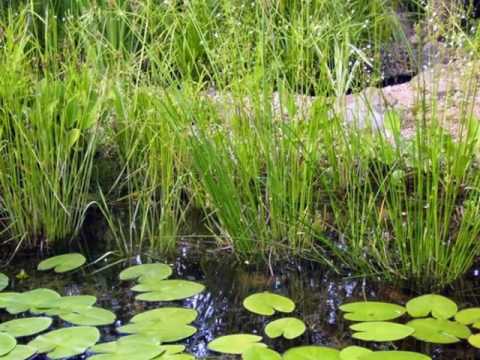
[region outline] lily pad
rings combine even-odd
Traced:
[[[38,266],[36,270],[43,271],[54,269],[55,273],[63,273],[79,268],[87,261],[83,255],[76,253],[69,253],[71,254],[58,255],[42,261]]]
[[[75,325],[88,326],[100,326],[109,325],[115,322],[117,316],[112,312],[103,308],[93,307],[78,307],[70,313],[64,314],[60,314],[60,318],[65,321]]]
[[[263,292],[248,296],[243,302],[244,307],[251,312],[257,314],[267,316],[273,315],[276,311],[286,313],[290,313],[294,311],[295,307],[294,302],[290,299],[284,296],[268,292]]]
[[[407,302],[406,307],[409,315],[415,318],[428,316],[431,313],[434,318],[447,320],[456,314],[458,310],[456,303],[449,299],[443,296],[434,294],[430,294],[417,297]]]
[[[242,354],[242,359],[245,360],[280,360],[283,358],[280,354],[273,350],[266,348],[256,346],[252,346],[254,347],[251,347]]]
[[[248,334],[235,334],[233,335],[228,335],[219,337],[212,341],[208,345],[208,349],[219,353],[232,354],[241,354],[245,352],[250,348],[255,346],[262,347],[266,347],[266,344],[261,343],[262,337],[256,335]]]
[[[180,354],[170,354],[166,353],[166,354],[159,356],[152,360],[195,360],[195,357],[189,354],[184,353]]]
[[[458,312],[455,316],[455,320],[460,323],[466,325],[472,325],[476,328],[480,328],[480,308],[470,308]]]
[[[349,346],[340,351],[340,360],[359,360],[363,359],[363,356],[370,354],[374,351],[371,350],[363,347],[357,346]]]
[[[367,322],[350,325],[350,328],[356,332],[352,336],[357,339],[365,341],[387,342],[399,340],[407,337],[413,333],[414,329],[411,327],[400,324],[389,322]]]
[[[120,359],[139,360],[152,359],[158,356],[169,352],[169,349],[150,339],[140,336],[126,336],[128,337],[123,337],[116,341],[96,345],[91,348],[91,352],[98,354],[88,358],[94,360],[113,360]],[[184,346],[180,346],[173,349],[171,353],[175,354],[184,350]]]
[[[413,352],[403,351],[377,351],[366,355],[360,358],[360,360],[384,360],[388,359],[389,360],[432,360],[429,356],[422,354]]]
[[[72,313],[76,309],[84,307],[89,307],[94,305],[97,300],[95,296],[87,295],[76,295],[72,296],[65,296],[58,299],[48,304],[48,307],[44,309],[37,309],[46,315],[53,316],[57,316]]]
[[[0,360],[24,360],[28,359],[33,356],[36,352],[37,351],[33,348],[28,346],[22,345],[17,345],[14,349],[7,354],[3,356],[0,356]]]
[[[0,272],[0,291],[2,291],[8,286],[9,282],[9,278],[4,274]]]
[[[154,263],[152,264],[145,264],[132,266],[122,271],[119,276],[120,280],[136,280],[141,283],[151,281],[155,281],[162,280],[166,279],[171,276],[172,272],[171,267],[165,264],[159,263]]]
[[[469,336],[468,340],[469,344],[476,348],[479,348],[480,350],[480,334],[477,334]]]
[[[20,337],[31,336],[46,330],[50,327],[52,323],[52,319],[47,317],[31,317],[29,318],[23,318],[11,320],[0,324],[0,333],[7,333],[12,336],[16,338]]]
[[[154,321],[142,321],[144,322],[132,323],[122,326],[117,329],[120,333],[140,335],[154,339],[157,341],[162,343],[179,341],[187,338],[196,333],[197,329],[192,326],[183,324],[158,322]]]
[[[71,327],[52,331],[39,336],[30,342],[28,345],[36,349],[38,353],[47,353],[47,356],[52,359],[58,359],[71,357],[82,354],[89,348],[93,346],[99,340],[100,336],[98,329],[91,327]]]
[[[429,318],[425,319],[418,319],[410,321],[407,325],[415,330],[413,335],[416,339],[430,343],[443,344],[449,344],[458,342],[461,339],[467,339],[471,334],[469,328],[462,324],[453,321]]]
[[[60,298],[59,294],[53,290],[40,288],[22,293],[0,293],[0,308],[4,308],[11,314],[17,314],[28,311],[38,312],[38,308],[46,307]]]
[[[149,301],[172,301],[185,299],[201,293],[205,289],[204,285],[192,281],[180,280],[164,280],[155,282],[151,281],[139,284],[133,287],[132,290],[138,292],[143,292],[145,293],[136,296],[136,300]]]
[[[15,347],[17,342],[15,338],[8,334],[2,333],[0,333],[0,356],[3,356],[7,354],[12,351]]]
[[[340,352],[337,350],[332,348],[316,346],[301,346],[299,347],[291,348],[284,354],[283,359],[286,360],[340,360]]]
[[[392,320],[400,317],[407,311],[404,307],[399,305],[388,303],[369,301],[357,302],[341,305],[339,309],[345,312],[344,318],[353,321],[383,321]]]
[[[131,322],[136,323],[149,321],[153,322],[182,324],[186,325],[191,323],[197,319],[198,313],[196,310],[192,309],[173,307],[165,307],[163,308],[155,309],[151,310],[135,315],[131,320]]]
[[[284,318],[273,321],[266,325],[265,332],[269,338],[277,338],[281,336],[287,339],[293,339],[298,337],[302,335],[306,330],[305,324],[302,320],[291,317],[287,317],[289,318]]]

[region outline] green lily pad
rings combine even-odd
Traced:
[[[399,340],[407,337],[413,333],[414,329],[411,327],[400,324],[389,322],[367,322],[350,325],[350,329],[356,331],[352,336],[357,339],[365,341],[387,342]]]
[[[281,336],[287,339],[293,339],[298,337],[302,335],[306,331],[306,327],[303,321],[299,319],[291,317],[287,317],[273,321],[267,324],[265,328],[265,332],[269,338],[277,338]]]
[[[205,288],[203,285],[192,281],[180,280],[163,280],[155,282],[149,282],[141,283],[133,287],[132,290],[138,292],[142,292],[144,293],[136,296],[136,300],[149,301],[172,301],[185,299],[201,293]]]
[[[389,360],[432,360],[429,356],[422,354],[413,352],[403,351],[377,351],[366,355],[360,358],[360,360],[384,360],[388,359]]]
[[[169,348],[165,346],[160,346],[159,343],[145,337],[139,336],[126,336],[128,337],[123,337],[116,341],[95,345],[90,349],[92,353],[99,354],[88,358],[94,360],[116,360],[120,359],[139,360],[152,359],[165,353],[175,354],[183,351],[185,347],[181,345],[173,348]]]
[[[230,335],[222,336],[211,341],[208,345],[208,349],[219,353],[232,354],[241,354],[245,352],[250,348],[254,346],[265,347],[267,346],[265,344],[261,343],[262,337],[256,335],[248,334],[236,334]]]
[[[469,344],[476,348],[479,348],[480,350],[480,334],[477,334],[469,336],[468,340]]]
[[[2,291],[8,286],[9,282],[9,278],[4,274],[0,272],[0,291]]]
[[[340,360],[361,360],[363,356],[370,354],[374,351],[371,350],[363,347],[355,346],[349,346],[340,351]]]
[[[11,314],[17,314],[28,311],[38,312],[38,308],[46,307],[60,298],[59,294],[53,290],[40,288],[22,293],[0,293],[0,308],[4,308]]]
[[[93,307],[78,307],[70,313],[64,314],[60,314],[60,318],[65,321],[75,325],[88,326],[100,326],[109,325],[115,322],[117,316],[112,312],[103,308]]]
[[[480,328],[480,308],[470,308],[458,312],[455,316],[455,320],[460,323],[466,325],[472,325],[472,323],[474,328]]]
[[[407,311],[404,307],[399,305],[388,303],[369,301],[357,302],[341,305],[339,309],[345,312],[344,318],[353,321],[383,321],[392,320],[402,316]]]
[[[64,273],[78,268],[82,266],[86,261],[85,257],[83,255],[76,253],[69,253],[71,254],[66,254],[52,257],[48,259],[44,260],[38,265],[37,270],[42,271],[53,269],[57,273]]]
[[[24,360],[28,359],[33,356],[36,352],[37,351],[33,348],[28,346],[22,345],[17,345],[14,349],[7,354],[3,356],[0,356],[0,360]]]
[[[65,296],[58,299],[48,304],[48,307],[44,309],[37,309],[47,315],[52,316],[56,316],[63,315],[71,313],[76,309],[84,307],[90,307],[94,305],[97,300],[95,296],[87,295],[76,295],[72,296]]]
[[[164,308],[154,309],[135,315],[131,320],[131,322],[136,323],[150,321],[154,322],[182,324],[186,325],[191,323],[196,320],[198,314],[196,310],[192,309],[173,307],[166,307]]]
[[[119,276],[120,280],[136,280],[141,283],[151,281],[155,281],[162,280],[166,279],[171,276],[172,272],[171,267],[165,264],[159,263],[155,263],[149,264],[136,265],[128,268],[122,271]]]
[[[254,346],[252,347],[251,347],[242,354],[242,359],[245,360],[280,360],[283,358],[280,354],[273,350],[267,348],[255,346]]]
[[[196,333],[197,329],[192,326],[183,324],[158,322],[156,321],[142,321],[144,322],[132,323],[122,326],[117,329],[120,333],[140,335],[154,339],[162,343],[179,341],[187,338]]]
[[[20,337],[31,336],[46,330],[50,327],[52,323],[52,319],[47,317],[31,317],[29,318],[23,318],[11,320],[0,324],[0,333],[7,333],[12,336],[16,338]]]
[[[152,360],[195,360],[195,357],[189,354],[184,353],[178,354],[170,354],[166,353]]]
[[[340,360],[340,352],[337,350],[332,348],[316,346],[301,346],[299,347],[291,348],[284,354],[283,359],[286,360]]]
[[[462,324],[453,321],[429,318],[425,319],[418,319],[410,321],[407,325],[415,330],[413,337],[419,340],[431,343],[442,344],[449,344],[458,342],[461,339],[467,339],[471,334],[469,328]]]
[[[71,327],[52,331],[42,335],[40,335],[29,343],[28,345],[36,349],[37,353],[46,353],[49,358],[54,359],[59,359],[71,357],[82,354],[89,348],[93,346],[99,340],[100,336],[98,329],[91,327]]]
[[[266,316],[272,316],[276,311],[286,313],[290,313],[294,311],[295,305],[293,301],[287,297],[272,293],[268,292],[263,292],[248,296],[243,302],[243,306],[248,310],[253,313]]]
[[[0,356],[3,356],[7,354],[12,351],[15,347],[17,342],[15,338],[8,334],[2,333],[0,333]]]
[[[443,296],[434,294],[430,294],[417,297],[407,302],[406,307],[409,315],[415,318],[428,316],[431,313],[434,318],[447,320],[456,314],[458,310],[456,303],[449,299]]]

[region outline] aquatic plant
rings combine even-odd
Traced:
[[[252,347],[266,347],[266,345],[261,342],[262,338],[261,336],[250,334],[235,334],[233,335],[229,335],[221,336],[215,339],[208,344],[208,348],[213,351],[226,354],[241,354],[243,353]]]
[[[50,327],[53,322],[51,318],[45,317],[31,317],[25,318],[16,319],[0,323],[0,333],[6,333],[16,338],[30,336],[40,333],[44,331]]]
[[[9,279],[5,274],[1,273],[0,274],[0,291],[2,291],[6,288],[7,288],[9,283]]]
[[[263,292],[250,295],[243,300],[243,306],[248,310],[256,314],[267,316],[271,316],[276,312],[289,313],[293,312],[295,308],[295,305],[293,301],[287,297],[281,295],[268,292]]]
[[[44,271],[53,269],[57,273],[62,273],[71,271],[76,269],[82,266],[86,262],[86,258],[82,255],[77,253],[72,253],[68,254],[60,255],[41,261],[38,266],[36,270]]]
[[[297,318],[290,317],[288,318],[284,318],[278,319],[268,323],[265,327],[265,334],[270,338],[277,338],[282,336],[287,339],[291,340],[296,338],[302,335],[306,331],[306,327],[305,323],[301,320]]]
[[[355,331],[352,336],[354,338],[365,341],[390,342],[403,339],[411,335],[415,332],[415,328],[391,322],[371,321],[355,324],[350,326],[351,330]]]
[[[242,359],[245,360],[281,360],[282,356],[274,350],[267,348],[257,346],[253,346],[249,348],[249,349],[242,353]]]
[[[345,312],[344,317],[345,319],[353,321],[383,321],[392,320],[402,316],[406,312],[405,308],[399,305],[387,303],[371,301],[366,301],[364,302],[358,302],[345,304],[340,306],[341,311]]]
[[[446,297],[440,295],[434,294],[427,294],[412,299],[407,302],[406,307],[409,315],[413,317],[427,317],[430,313],[434,318],[446,320],[450,318],[457,314],[458,309],[457,304],[450,299]]]
[[[159,263],[153,263],[151,264],[144,264],[132,266],[125,269],[120,272],[119,276],[120,280],[136,280],[141,283],[144,282],[159,280],[163,280],[169,278],[172,273],[171,267],[165,264]]]

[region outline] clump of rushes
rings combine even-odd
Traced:
[[[20,13],[17,20],[4,28],[0,58],[0,70],[3,75],[0,80],[0,174],[0,204],[6,215],[6,226],[10,238],[25,246],[38,246],[44,242],[50,243],[67,239],[76,233],[82,223],[85,211],[89,204],[88,193],[93,159],[96,147],[97,122],[101,116],[103,84],[88,67],[66,64],[62,68],[62,72],[38,79],[28,60],[29,53],[26,49],[29,37],[25,33],[25,15]]]

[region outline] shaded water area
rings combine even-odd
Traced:
[[[304,320],[308,330],[302,337],[289,341],[263,339],[267,344],[281,353],[292,346],[311,344],[341,348],[353,344],[367,346],[373,349],[385,348],[417,351],[429,354],[434,359],[480,359],[480,351],[473,349],[465,342],[448,346],[432,346],[410,339],[392,344],[361,343],[352,339],[348,321],[344,321],[338,308],[341,304],[362,299],[387,301],[403,304],[415,293],[385,285],[378,279],[340,276],[333,271],[316,264],[303,261],[292,261],[273,265],[274,273],[270,273],[267,266],[254,266],[237,261],[233,256],[222,252],[208,252],[189,247],[183,247],[175,261],[169,263],[175,271],[173,277],[198,281],[206,285],[206,292],[173,305],[197,309],[199,316],[194,324],[199,331],[186,341],[187,351],[202,359],[230,359],[230,357],[213,354],[207,350],[207,343],[218,336],[237,333],[257,333],[263,336],[263,328],[268,321],[279,316],[267,318],[251,314],[242,307],[242,302],[245,297],[255,292],[267,290],[292,297],[297,306],[294,315]],[[97,305],[114,311],[119,319],[114,325],[101,327],[103,341],[111,341],[118,337],[116,327],[126,323],[134,315],[146,310],[169,305],[173,303],[148,303],[135,300],[135,294],[130,290],[132,282],[119,282],[118,274],[128,263],[117,264],[95,274],[91,273],[109,262],[99,263],[71,274],[38,273],[34,268],[41,259],[33,257],[17,257],[11,265],[1,270],[11,278],[10,290],[23,291],[41,287],[48,287],[64,295],[88,294],[97,296]],[[462,307],[480,305],[480,270],[474,270],[454,289],[446,293]],[[27,280],[18,280],[15,276],[23,269],[30,276]],[[13,317],[0,310],[0,322]],[[54,328],[68,326],[56,317]],[[162,261],[162,259],[151,259],[139,256],[136,261]],[[35,356],[34,360],[44,360],[44,356]],[[87,354],[74,359],[89,358]],[[25,344],[29,339],[22,339]]]

